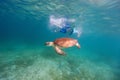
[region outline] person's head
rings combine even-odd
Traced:
[[[67,31],[68,34],[71,35],[73,34],[73,28],[68,28]]]

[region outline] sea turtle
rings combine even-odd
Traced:
[[[78,46],[76,47],[80,48],[80,45],[76,39],[70,38],[59,38],[54,41],[52,42],[46,42],[45,44],[48,46],[53,46],[55,50],[58,54],[62,55],[66,54],[60,49],[62,48],[66,48],[74,46]]]

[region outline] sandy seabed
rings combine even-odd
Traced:
[[[30,48],[28,49],[24,47],[20,48],[22,49],[15,48],[1,51],[0,54],[0,80],[115,80],[115,76],[110,66],[101,62],[99,63],[94,62],[84,57],[84,58],[80,55],[77,54],[77,51],[68,51],[66,56],[61,56],[55,53],[55,51],[51,48],[45,47],[41,46],[43,47],[35,48]]]

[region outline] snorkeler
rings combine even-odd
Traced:
[[[78,24],[76,27],[74,23],[75,21],[75,19],[69,19],[62,17],[57,17],[53,15],[50,16],[50,22],[49,20],[50,24],[50,27],[48,27],[52,30],[50,31],[63,33],[68,35],[77,34],[77,37],[80,37],[82,30],[79,26],[78,28]]]
[[[74,28],[69,25],[71,24],[66,23],[65,26],[64,26],[61,28],[60,28],[59,32],[65,33],[69,35],[72,35],[74,30],[72,29]]]

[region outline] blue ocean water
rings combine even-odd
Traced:
[[[0,80],[120,80],[120,37],[119,38],[120,32],[120,1],[118,0],[76,0],[46,0],[48,1],[40,0],[1,0],[0,3]],[[55,32],[49,28],[53,26],[50,26],[50,16],[54,14],[57,18],[64,17],[70,19],[74,19],[75,21],[74,23],[76,27],[80,28],[80,37],[78,37],[74,34],[70,36],[59,32]],[[46,41],[52,41],[56,39],[63,37],[68,37],[77,39],[81,46],[80,50],[75,47],[68,48],[63,50],[66,52],[66,56],[58,55],[52,47],[48,47],[44,45]]]

